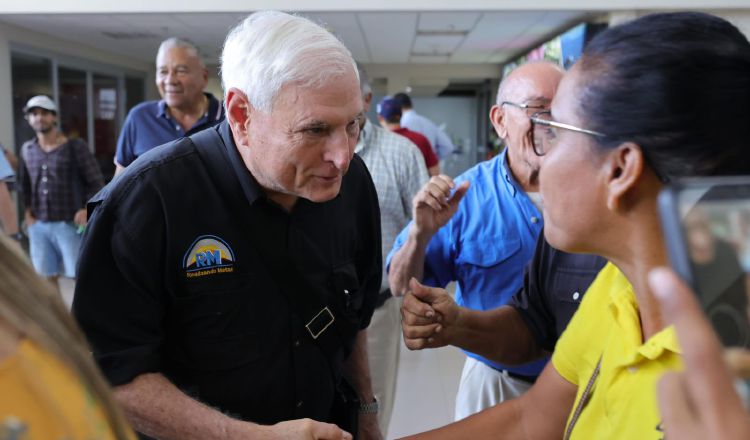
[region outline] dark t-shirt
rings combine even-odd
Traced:
[[[571,254],[555,249],[545,240],[543,231],[539,237],[533,259],[525,269],[523,286],[508,303],[519,312],[540,348],[552,352],[559,337],[576,311],[586,291],[606,262],[604,258],[598,256],[581,254]]]
[[[126,384],[141,373],[160,372],[189,395],[232,416],[264,424],[305,417],[328,421],[336,384],[359,329],[368,326],[381,282],[379,211],[376,191],[362,160],[354,156],[337,198],[318,204],[301,198],[289,213],[270,201],[244,166],[226,123],[210,128],[221,135],[209,149],[198,148],[187,138],[149,151],[92,200],[93,212],[83,241],[73,311],[92,346],[95,359],[112,385]],[[345,304],[346,316],[336,316],[356,323],[342,336],[340,351],[331,366],[290,305],[289,299],[264,267],[264,261],[249,234],[269,234],[315,290],[327,293],[327,303]],[[259,225],[255,215],[266,220],[266,226]]]

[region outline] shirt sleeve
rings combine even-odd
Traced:
[[[104,185],[104,182],[101,170],[95,158],[88,148],[87,144],[83,140],[79,140],[75,145],[75,150],[77,166],[85,185],[85,196],[87,200],[94,196]]]
[[[128,115],[125,121],[117,143],[115,159],[115,164],[124,167],[126,167],[132,163],[135,159],[133,148],[135,141],[135,136],[133,118],[133,112],[131,111]]]
[[[28,171],[25,158],[28,144],[24,144],[21,149],[19,155],[18,174],[17,178],[18,182],[17,188],[20,193],[25,209],[31,209],[31,180]]]
[[[165,246],[164,221],[158,208],[160,204],[155,195],[145,191],[132,192],[116,203],[111,203],[116,197],[100,202],[112,188],[108,188],[98,194],[91,203],[97,205],[94,209],[82,242],[73,307],[73,313],[92,347],[94,358],[105,376],[113,386],[129,383],[139,374],[162,371],[161,349],[164,333],[162,328],[168,297],[164,283],[167,271],[164,261]],[[117,189],[122,186],[132,181],[118,181]],[[127,215],[136,211],[139,215]],[[145,243],[147,248],[140,247]]]
[[[15,174],[10,164],[6,158],[4,152],[0,150],[0,181],[11,181],[15,178]]]

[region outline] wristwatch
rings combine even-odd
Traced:
[[[8,235],[9,237],[10,238],[18,242],[20,242],[22,241],[24,236],[23,235],[21,232],[17,232],[17,233]]]
[[[375,397],[373,397],[373,401],[369,403],[361,403],[359,409],[359,413],[362,414],[370,414],[377,413],[379,410],[379,403]]]

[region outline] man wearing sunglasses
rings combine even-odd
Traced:
[[[535,244],[542,227],[541,205],[537,194],[540,157],[533,150],[531,115],[548,109],[562,75],[562,70],[554,64],[540,62],[523,65],[507,76],[500,85],[496,105],[491,108],[490,119],[497,133],[505,142],[507,147],[504,152],[492,160],[478,164],[454,180],[445,175],[434,176],[416,195],[413,202],[413,220],[399,235],[388,258],[389,280],[393,293],[404,294],[409,290],[409,280],[413,277],[430,286],[443,287],[453,280],[457,282],[456,300],[459,305],[476,310],[489,310],[504,305],[522,285],[524,267],[534,254]],[[461,419],[526,391],[541,370],[546,360],[514,367],[499,364],[477,354],[466,351],[468,358],[463,371],[456,402],[455,419]]]

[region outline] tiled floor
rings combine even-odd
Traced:
[[[409,351],[402,341],[396,395],[393,413],[387,438],[392,439],[442,426],[453,421],[455,396],[465,356],[457,349],[452,347],[418,351]],[[66,279],[60,279],[60,289],[65,303],[70,307],[73,297],[74,281]]]

